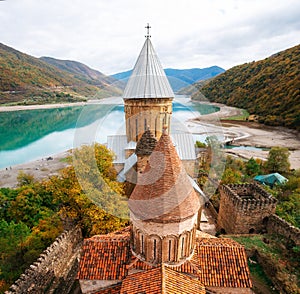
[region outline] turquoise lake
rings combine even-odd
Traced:
[[[56,154],[78,146],[82,144],[89,144],[93,142],[106,143],[108,135],[121,134],[125,134],[125,126],[124,109],[123,105],[95,104],[88,104],[84,106],[77,106],[46,109],[28,110],[4,112],[0,112],[0,167],[1,169]],[[173,102],[172,128],[172,132],[179,132],[184,131],[183,122],[190,118],[194,118],[200,115],[219,111],[218,107],[205,104],[193,103],[186,99],[178,99]]]

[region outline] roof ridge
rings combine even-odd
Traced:
[[[160,293],[164,294],[168,294],[166,292],[165,277],[165,267],[163,263],[161,265],[161,281],[162,279],[161,283],[161,287],[162,287],[161,291],[163,291]]]

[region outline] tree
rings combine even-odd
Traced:
[[[288,148],[282,147],[273,147],[269,152],[268,158],[265,165],[267,171],[272,173],[275,172],[287,173],[290,169],[289,154],[290,154]]]
[[[19,188],[20,187],[21,187],[25,185],[32,185],[34,182],[34,177],[33,175],[28,173],[23,173],[25,172],[21,171],[18,174],[17,179]]]
[[[251,157],[246,164],[245,167],[247,175],[252,176],[253,176],[257,175],[261,173],[261,167],[259,163],[257,163],[257,161],[252,157]]]
[[[237,170],[233,170],[233,169],[229,167],[230,168],[226,168],[222,176],[222,179],[221,183],[226,185],[227,184],[234,184],[239,183],[241,182],[242,174],[241,172]]]

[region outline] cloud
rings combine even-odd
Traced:
[[[77,60],[108,74],[132,68],[144,41],[146,23],[150,21],[152,41],[164,66],[173,68],[202,67],[217,65],[227,68],[237,64],[266,57],[271,54],[299,43],[300,27],[300,3],[296,0],[287,0],[283,1],[273,0],[268,1],[254,0],[191,0],[187,1],[171,0],[154,0],[150,1],[132,0],[116,0],[112,1],[100,0],[81,1],[77,0],[55,0],[49,1],[27,0],[16,0],[0,2],[0,34],[2,42],[19,50],[35,56],[51,56],[56,58]]]

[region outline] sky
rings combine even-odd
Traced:
[[[263,59],[275,53],[300,44],[300,0],[294,0],[147,0],[4,0],[0,0],[0,42],[35,57],[48,56],[60,59],[75,60],[83,63],[106,74],[112,74],[128,70],[133,67],[144,42],[146,31],[145,26],[149,23],[151,27],[151,40],[164,68],[175,68],[179,69],[194,68],[203,68],[216,65],[226,69],[247,62]]]

